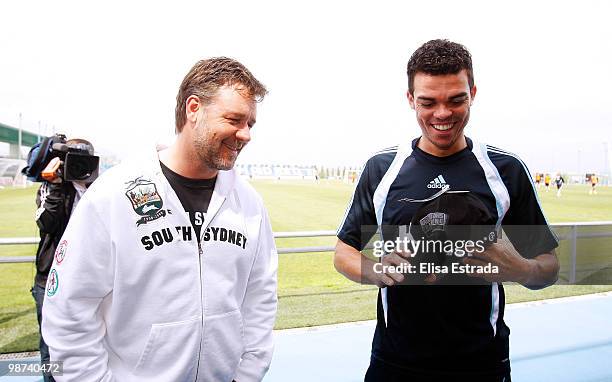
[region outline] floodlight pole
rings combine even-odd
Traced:
[[[19,115],[18,130],[18,159],[21,160],[22,158],[21,147],[22,149],[22,114],[20,111]]]
[[[581,160],[581,150],[582,149],[578,148],[577,155],[578,173],[581,177],[580,184],[584,183],[582,175],[584,175],[582,171]]]
[[[610,178],[612,174],[611,175],[610,168],[609,145],[608,142],[603,142],[604,148],[604,174],[606,174],[608,178],[608,182],[606,183],[610,184]]]

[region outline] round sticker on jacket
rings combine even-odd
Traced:
[[[65,257],[67,249],[67,240],[63,240],[59,245],[55,253],[55,257],[57,265],[61,264]]]
[[[59,285],[59,280],[57,272],[55,269],[52,269],[50,273],[49,273],[47,285],[47,296],[51,297],[51,296],[55,295],[58,289]]]

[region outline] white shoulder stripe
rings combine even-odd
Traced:
[[[510,206],[510,198],[509,193],[497,169],[488,156],[489,147],[483,144],[473,141],[473,152],[485,173],[486,180],[495,198],[498,217],[497,226],[499,227],[504,217]],[[499,316],[500,309],[499,294],[499,288],[497,283],[492,283],[491,288],[491,308],[489,320],[493,331],[493,335],[496,336],[497,323]]]
[[[391,185],[396,178],[403,164],[412,152],[412,142],[411,141],[399,146],[395,158],[386,172],[374,193],[373,200],[377,222],[380,230],[382,223],[383,213],[386,203],[388,193]],[[386,327],[387,324],[388,316],[388,309],[387,288],[381,288],[381,302],[383,309],[383,314]]]
[[[391,185],[396,178],[404,162],[410,155],[412,151],[412,142],[408,142],[407,144],[400,146],[394,159],[375,191],[373,198],[373,202],[375,210],[378,225],[381,227],[384,208],[386,204],[387,195]]]
[[[509,156],[514,158],[521,164],[530,183],[537,203],[541,211],[543,211],[537,190],[534,183],[530,173],[526,165],[522,160],[522,159],[515,154],[511,153],[498,149],[487,146],[489,151],[495,153]],[[544,213],[542,213],[546,224],[549,225],[549,223]]]
[[[489,157],[487,153],[488,152],[509,156],[515,158],[522,166],[532,186],[539,208],[541,209],[541,206],[535,186],[525,163],[515,154],[490,146],[482,144],[484,145],[479,145],[480,149],[474,151],[476,155],[476,152],[484,151],[484,156],[485,162],[489,162],[491,167],[493,167],[495,174],[503,186],[503,182],[499,173]],[[490,323],[492,327],[494,336],[496,335],[496,327],[499,316],[500,307],[499,302],[500,297],[499,294],[499,287],[497,283],[494,283],[490,286],[492,287],[491,296],[491,302]],[[504,184],[505,191],[508,196],[508,208],[509,206],[509,195],[507,189]],[[474,146],[475,150],[478,145],[474,142]],[[489,181],[489,174],[487,174],[487,181]],[[498,196],[495,195],[497,201]],[[501,224],[501,220],[499,220],[499,224]],[[484,173],[487,173],[486,168]]]
[[[501,225],[502,220],[510,206],[510,198],[509,193],[497,169],[492,162],[487,153],[487,149],[486,145],[473,141],[473,152],[485,173],[486,180],[495,198],[498,217],[497,226]]]

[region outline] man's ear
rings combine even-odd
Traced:
[[[186,103],[186,117],[187,121],[195,124],[197,120],[197,115],[201,110],[203,106],[200,100],[197,96],[192,95],[187,98]]]
[[[471,107],[473,103],[477,92],[477,88],[475,84],[470,90],[471,99],[470,101],[470,105]]]
[[[414,97],[408,89],[407,94],[407,96],[410,107],[414,110],[415,110],[415,108]]]

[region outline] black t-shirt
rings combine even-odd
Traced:
[[[216,177],[211,179],[195,179],[187,178],[176,173],[171,170],[160,161],[161,168],[164,175],[167,179],[178,197],[185,210],[188,214],[192,225],[199,243],[200,239],[201,226],[203,225],[208,207],[212,196],[216,180]]]
[[[448,157],[436,157],[420,150],[415,139],[410,146],[389,148],[374,155],[366,164],[337,235],[340,240],[361,251],[374,232],[364,227],[408,225],[420,204],[402,202],[407,198],[414,200],[426,199],[447,185],[453,190],[467,190],[479,197],[502,226],[515,247],[524,257],[531,258],[557,247],[557,240],[549,230],[528,171],[522,161],[512,154],[496,148],[467,140],[467,148]],[[410,370],[416,377],[423,373],[427,375],[502,375],[509,370],[509,330],[504,321],[505,300],[503,286],[497,283],[489,285],[461,286],[397,286],[380,289],[378,301],[378,321],[371,355],[385,363]],[[531,227],[528,235],[512,226]]]

